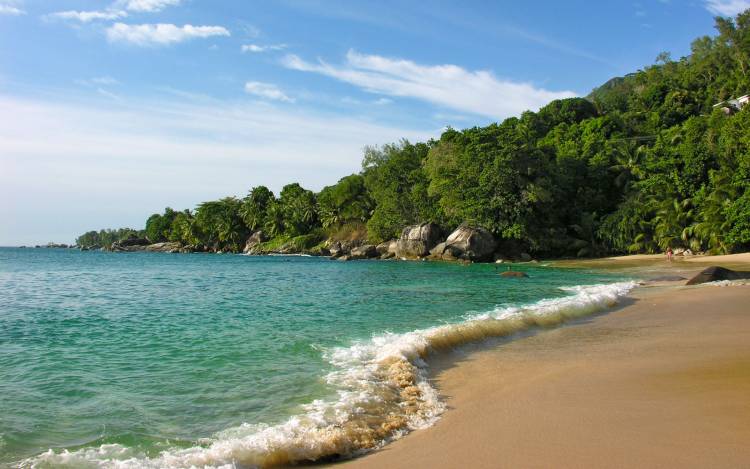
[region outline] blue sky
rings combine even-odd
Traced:
[[[750,0],[532,1],[457,2],[393,1],[370,2],[307,0],[255,1],[225,0],[0,0],[0,220],[0,245],[69,242],[84,230],[123,226],[142,227],[146,216],[167,206],[180,209],[227,195],[243,196],[252,185],[264,184],[276,191],[293,180],[316,191],[359,169],[363,145],[437,137],[445,126],[460,128],[486,124],[536,108],[555,98],[584,95],[608,79],[650,65],[661,50],[683,57],[695,37],[713,33],[713,16],[732,16],[750,5]]]

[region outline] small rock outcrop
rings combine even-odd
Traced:
[[[145,247],[145,250],[151,252],[158,252],[179,253],[183,245],[179,242],[162,242],[160,243],[151,244]]]
[[[267,236],[262,230],[258,230],[253,233],[247,240],[243,252],[246,254],[251,253],[256,246],[268,240]]]
[[[145,250],[146,246],[150,245],[152,243],[146,238],[131,238],[123,240],[117,241],[112,244],[110,250],[117,252],[129,252],[136,251]]]
[[[713,266],[707,268],[689,280],[686,285],[694,285],[717,281],[750,279],[750,272],[740,271],[735,271],[717,266]]]
[[[351,241],[334,241],[329,243],[327,248],[329,252],[331,257],[336,258],[343,256],[348,256],[352,251],[354,249],[362,245],[363,244],[361,240],[355,240]]]
[[[441,230],[436,224],[430,223],[421,223],[423,224],[414,225],[404,228],[400,237],[396,244],[396,256],[404,258],[420,258],[428,255],[431,249],[439,243],[441,235]]]
[[[376,246],[367,244],[353,248],[350,253],[350,259],[354,260],[357,259],[369,259],[377,257],[378,255],[376,248]]]
[[[447,260],[462,259],[460,260],[478,261],[491,260],[494,252],[497,247],[497,243],[493,235],[485,229],[480,227],[471,227],[466,225],[462,225],[450,234],[445,242],[440,243],[429,252],[434,257]]]

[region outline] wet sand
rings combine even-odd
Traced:
[[[374,468],[472,468],[705,467],[738,468],[750,465],[750,286],[718,286],[677,287],[672,285],[638,289],[615,310],[554,329],[538,331],[514,339],[464,348],[431,361],[435,383],[450,408],[432,428],[414,432],[370,455],[335,465],[335,467]]]

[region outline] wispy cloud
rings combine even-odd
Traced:
[[[0,223],[0,244],[40,243],[52,240],[72,240],[74,236],[90,229],[111,226],[141,226],[148,215],[165,207],[190,208],[202,201],[230,195],[244,195],[250,187],[263,183],[276,191],[291,181],[298,181],[306,187],[317,190],[359,169],[363,145],[391,142],[406,137],[413,141],[436,137],[438,129],[422,130],[376,124],[367,119],[294,109],[263,102],[201,99],[194,101],[182,96],[173,98],[138,99],[126,96],[120,101],[94,95],[84,102],[60,98],[53,101],[0,95],[0,200],[13,202],[0,204],[0,218],[10,223]],[[54,227],[47,222],[51,219],[60,220]],[[17,197],[22,194],[34,193],[34,197]]]
[[[46,16],[46,18],[68,20],[74,20],[86,23],[97,20],[111,20],[120,19],[128,16],[127,12],[123,10],[99,10],[85,11],[67,10],[69,11],[64,11],[52,13]]]
[[[126,24],[118,22],[106,29],[107,38],[111,42],[119,42],[128,43],[140,46],[167,45],[181,42],[196,38],[206,38],[216,36],[230,36],[230,32],[225,28],[221,26],[195,26],[187,24],[181,27],[173,24],[142,24],[136,25]]]
[[[455,65],[421,65],[405,59],[394,59],[376,55],[364,55],[351,50],[346,54],[346,63],[342,65],[332,65],[320,60],[315,63],[308,62],[295,55],[287,55],[282,61],[283,65],[291,69],[322,74],[359,87],[366,91],[384,95],[414,98],[456,110],[499,119],[518,114],[526,110],[535,110],[553,100],[577,96],[573,91],[549,91],[529,84],[500,79],[488,71],[470,71]]]
[[[181,0],[122,0],[117,3],[124,4],[126,9],[136,12],[158,12],[170,6],[176,6],[180,4]]]
[[[246,44],[241,46],[241,51],[244,52],[260,53],[270,51],[277,51],[282,50],[287,48],[286,44],[259,45],[257,44]]]
[[[6,0],[4,1],[0,1],[0,15],[17,16],[27,14],[20,6],[21,4],[20,0]]]
[[[110,76],[100,76],[88,79],[76,80],[75,83],[85,86],[110,86],[119,85],[120,83],[118,80]]]
[[[254,81],[248,81],[245,85],[245,91],[249,94],[257,96],[266,99],[292,103],[295,101],[285,94],[279,87],[274,84]]]
[[[728,17],[733,17],[750,8],[750,0],[705,0],[705,6],[707,10],[716,15]]]

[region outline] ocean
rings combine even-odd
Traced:
[[[0,467],[253,467],[319,459],[328,460],[360,454],[437,421],[446,405],[429,381],[429,356],[473,341],[506,336],[535,327],[546,327],[607,309],[635,285],[626,277],[584,269],[560,269],[540,264],[515,265],[529,278],[502,278],[506,265],[381,261],[343,262],[314,257],[141,253],[80,252],[76,250],[0,248]]]

